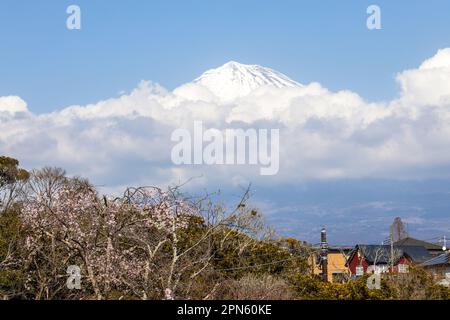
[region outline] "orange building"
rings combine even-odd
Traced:
[[[351,247],[329,247],[328,250],[327,257],[328,265],[327,269],[328,281],[334,283],[340,283],[346,281],[350,276],[350,272],[346,264],[348,258],[350,253],[353,248]],[[322,264],[321,262],[320,249],[317,249],[315,253],[311,257],[312,260],[313,272],[316,275],[323,276]]]

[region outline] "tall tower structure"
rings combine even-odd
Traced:
[[[324,282],[328,282],[328,246],[326,229],[324,226],[321,231],[321,244],[320,255],[321,259],[322,277]]]

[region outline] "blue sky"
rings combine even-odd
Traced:
[[[222,0],[162,1],[50,0],[40,1],[0,0],[0,153],[18,158],[25,167],[59,166],[67,169],[69,174],[87,176],[95,184],[115,191],[129,185],[163,184],[174,179],[204,175],[206,181],[194,183],[193,190],[227,189],[232,199],[239,181],[253,182],[255,203],[281,232],[314,242],[322,225],[327,225],[333,243],[378,242],[386,237],[389,224],[398,214],[408,221],[411,233],[426,240],[450,234],[450,125],[450,91],[446,85],[450,80],[450,49],[438,51],[450,47],[450,0],[404,0],[290,1]],[[250,117],[250,124],[287,127],[295,122],[284,134],[286,152],[279,177],[253,179],[246,169],[174,168],[169,158],[170,134],[184,116],[187,121],[206,115],[222,126],[225,119],[214,119],[230,106],[206,101],[194,102],[155,92],[156,88],[140,80],[151,80],[171,90],[230,60],[270,67],[303,84],[319,82],[322,87],[308,86],[299,90],[284,114],[278,108],[266,122],[257,117],[278,105],[269,103],[272,95],[255,102],[250,111],[239,105],[236,114]],[[81,6],[83,30],[71,31],[66,28],[66,8],[72,4]],[[372,4],[381,6],[382,30],[369,31],[366,27],[367,7]],[[425,68],[419,67],[427,58],[432,60]],[[181,111],[166,112],[176,104]],[[79,109],[64,109],[73,105],[81,105]],[[283,102],[284,93],[276,92]]]
[[[2,56],[0,63],[0,95],[19,95],[28,102],[30,110],[37,113],[47,112],[70,105],[91,103],[114,96],[120,91],[133,89],[140,80],[149,79],[171,89],[196,77],[208,68],[216,67],[230,60],[267,66],[285,73],[303,84],[317,80],[332,90],[350,89],[370,100],[389,99],[396,95],[398,89],[393,77],[397,72],[413,67],[450,43],[450,2],[444,0],[422,1],[375,1],[382,9],[383,31],[369,31],[366,27],[366,7],[374,1],[256,1],[252,0],[242,1],[155,1],[41,1],[1,0],[0,5],[0,49]],[[82,8],[82,31],[70,31],[65,28],[66,7],[74,2]]]

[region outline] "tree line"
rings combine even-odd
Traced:
[[[29,171],[22,169],[16,159],[3,156],[0,160],[0,298],[44,300],[63,299],[254,299],[449,299],[449,289],[435,285],[431,276],[419,269],[401,277],[383,279],[383,290],[368,290],[364,278],[340,284],[323,283],[321,279],[313,274],[310,256],[316,252],[304,242],[296,239],[277,237],[265,223],[261,213],[250,205],[248,188],[233,206],[222,204],[209,194],[194,197],[184,193],[181,186],[162,188],[157,186],[128,188],[119,196],[102,195],[88,180],[78,177],[69,177],[63,169],[49,168]],[[69,266],[78,266],[82,282],[79,289],[70,289],[67,284]]]

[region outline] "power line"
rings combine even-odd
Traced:
[[[302,257],[293,257],[291,258],[273,262],[256,265],[240,267],[231,268],[223,269],[217,269],[214,271],[228,271],[243,270],[248,269],[261,267],[266,266],[273,265],[290,261],[301,258]]]

